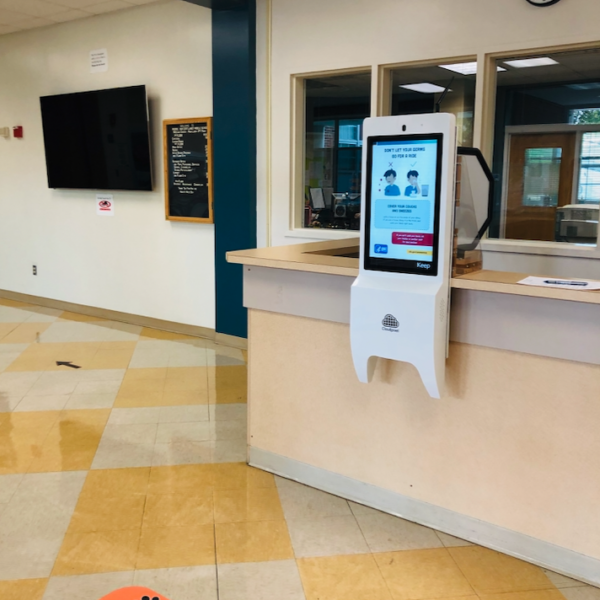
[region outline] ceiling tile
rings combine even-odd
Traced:
[[[28,16],[20,13],[7,10],[0,8],[0,25],[10,25],[14,24],[20,20],[22,20]]]
[[[64,8],[51,2],[40,0],[0,0],[0,9],[16,12],[32,17],[45,17],[65,10]]]
[[[95,4],[86,8],[86,10],[92,13],[97,14],[101,14],[128,8],[131,8],[133,5],[123,0],[111,0],[109,1]]]
[[[55,24],[54,22],[46,18],[37,17],[33,17],[19,21],[15,24],[22,30],[33,29],[33,28],[42,27]]]
[[[18,27],[13,25],[0,25],[0,35],[11,33],[22,30]]]
[[[72,9],[61,13],[55,14],[49,17],[52,21],[59,23],[61,22],[65,22],[87,17],[93,16],[92,13],[81,10]]]

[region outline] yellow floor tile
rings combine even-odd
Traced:
[[[251,487],[260,488],[275,488],[276,486],[273,475],[262,470],[250,467],[243,463],[222,463],[214,465],[214,485],[216,489],[231,489]]]
[[[131,360],[133,352],[123,351],[115,352],[104,350],[99,350],[93,358],[88,368],[91,369],[127,369]]]
[[[19,326],[19,323],[0,323],[0,342],[2,342],[3,338],[8,335],[8,334]]]
[[[123,530],[121,531],[106,531],[82,533],[67,533],[55,563],[52,575],[57,576],[87,574],[134,570],[140,538],[140,530]]]
[[[391,596],[374,559],[371,555],[355,555],[353,556],[342,556],[298,559],[297,562],[307,600],[391,600]]]
[[[268,521],[285,520],[277,489],[273,488],[258,488],[250,487],[239,489],[217,489],[214,493],[214,518],[216,523],[227,523],[251,521]]]
[[[146,496],[130,494],[111,497],[105,495],[96,497],[87,495],[79,499],[68,528],[68,533],[77,533],[107,531],[118,531],[130,529],[141,530]]]
[[[183,465],[159,467],[152,467],[150,474],[148,489],[148,493],[153,495],[168,494],[175,494],[188,496],[192,496],[198,494],[202,496],[207,493],[211,493],[213,489],[215,478],[214,465],[210,464],[201,464],[197,465]]]
[[[0,581],[0,598],[3,600],[42,600],[48,581],[47,579],[26,579],[24,580]]]
[[[119,389],[119,395],[135,395],[150,392],[161,392],[164,387],[164,379],[160,379],[144,379],[134,380],[124,379]]]
[[[177,391],[169,390],[171,391],[164,390],[162,400],[162,406],[186,406],[208,404],[209,401],[208,390],[209,389],[205,388],[197,391]]]
[[[208,381],[208,367],[170,367],[166,369],[166,378],[170,380],[197,380]]]
[[[418,600],[428,598],[445,598],[455,596],[477,596],[445,548],[438,549],[416,550],[374,554],[374,557],[387,584],[394,600]]]
[[[200,338],[183,334],[148,328],[144,327],[140,334],[140,339],[145,339],[168,340],[195,340]]]
[[[184,378],[180,379],[170,378],[166,378],[164,391],[168,393],[175,392],[201,392],[203,397],[208,397],[208,381],[206,379],[200,379]]]
[[[478,594],[490,594],[536,590],[553,589],[554,587],[540,568],[512,557],[484,548],[476,546],[452,548],[447,549],[469,582]]]
[[[267,521],[236,523],[223,523],[215,525],[216,535],[217,559],[219,563],[257,562],[292,559],[294,556],[286,522],[282,521]]]
[[[30,465],[27,472],[50,472],[80,470],[90,469],[111,410],[72,410],[70,411],[62,411],[58,420],[53,426]]]
[[[215,564],[214,539],[213,525],[202,525],[193,527],[144,528],[139,546],[136,569],[151,569],[196,566]]]
[[[97,352],[99,347],[99,343],[93,342],[85,343],[50,343],[32,344],[5,370],[10,371],[26,371],[30,370],[37,371],[59,370],[66,371],[69,367],[59,366],[55,365],[57,361],[70,362],[84,369],[89,369],[92,361]]]
[[[133,495],[141,495],[145,496],[148,490],[148,485],[150,474],[150,467],[143,467],[139,468],[128,468],[97,470],[89,471],[80,495],[80,498],[87,496],[98,497],[115,497]]]
[[[21,323],[8,334],[1,338],[1,343],[20,344],[29,343],[33,343],[37,341],[40,334],[44,332],[52,323]],[[0,328],[0,338],[2,335]]]
[[[227,366],[209,367],[209,378],[210,402],[216,404],[243,403],[247,403],[247,367],[244,365]]]
[[[519,592],[496,594],[483,594],[479,596],[479,600],[564,600],[564,596],[558,589],[550,589],[548,590],[540,590],[523,592]]]
[[[144,528],[183,527],[210,524],[214,523],[213,512],[213,503],[212,490],[206,488],[202,494],[199,490],[191,496],[177,494],[161,495],[147,495],[143,519]]]
[[[33,461],[40,456],[42,446],[50,431],[58,420],[60,411],[40,411],[38,412],[8,413],[0,414],[0,474],[26,473]]]
[[[79,322],[92,322],[106,320],[101,318],[83,314],[66,311],[59,315],[59,319],[64,320]]]

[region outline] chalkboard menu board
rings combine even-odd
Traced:
[[[166,218],[169,220],[213,223],[212,156],[212,118],[202,118],[167,120],[163,121],[163,131],[165,178],[165,204]]]

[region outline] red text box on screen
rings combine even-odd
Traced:
[[[404,232],[394,232],[392,235],[392,244],[398,245],[421,246],[433,247],[434,238],[433,234],[408,233]]]

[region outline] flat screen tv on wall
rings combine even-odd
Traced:
[[[48,187],[60,189],[127,190],[152,191],[152,177],[147,96],[145,85],[40,97],[48,182]]]

